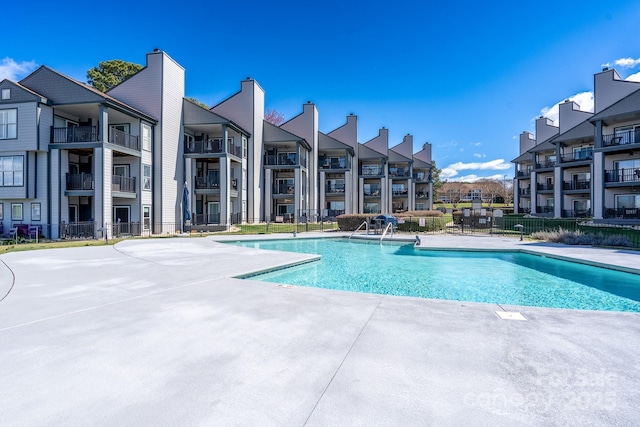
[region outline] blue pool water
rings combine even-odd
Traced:
[[[385,244],[337,239],[298,239],[292,240],[233,242],[238,245],[262,249],[317,254],[322,255],[322,260],[251,277],[251,279],[271,282],[351,291],[441,299],[543,307],[640,312],[640,276],[628,273],[516,252],[435,251],[415,250],[411,244]]]

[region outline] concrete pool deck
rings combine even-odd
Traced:
[[[272,284],[232,277],[314,257],[301,254],[287,254],[226,245],[206,237],[122,241],[114,246],[74,248],[11,253],[0,256],[0,419],[4,425],[385,425],[635,425],[640,417],[640,366],[640,314],[521,307],[365,294]],[[633,268],[640,267],[639,252],[540,244],[500,237],[422,235],[421,247],[523,249]],[[520,311],[527,321],[501,320],[495,311]]]

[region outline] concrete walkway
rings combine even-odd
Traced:
[[[311,261],[313,256],[243,248],[215,242],[212,238],[128,240],[114,246],[73,248],[6,254],[0,257],[0,298],[10,291],[0,303],[0,415],[3,425],[276,425],[280,426],[371,425],[635,425],[640,417],[639,314],[518,307],[343,292],[241,280],[232,277],[289,263]],[[614,262],[626,268],[639,268],[639,253],[527,243],[502,237],[440,236],[423,235],[420,246],[509,249],[517,248],[578,257],[591,262]],[[495,314],[504,310],[521,312],[527,321],[503,320]]]

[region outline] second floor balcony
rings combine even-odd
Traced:
[[[531,170],[524,170],[522,171],[517,171],[516,173],[516,177],[521,178],[523,178],[530,177],[531,173]]]
[[[334,185],[326,185],[325,188],[325,192],[328,194],[344,193],[345,191],[345,185],[343,184],[336,184]]]
[[[590,188],[590,180],[574,180],[572,181],[567,181],[563,182],[563,190],[589,190]]]
[[[101,142],[101,136],[99,135],[97,126],[77,126],[73,127],[51,128],[51,144],[86,143]],[[114,128],[109,128],[108,142],[115,145],[139,151],[140,149],[139,137]]]
[[[552,183],[539,183],[536,185],[536,189],[539,191],[553,191],[554,189],[554,184]]]
[[[319,169],[348,169],[347,157],[319,157]]]
[[[129,177],[118,175],[112,175],[112,191],[117,192],[136,193],[136,177]]]
[[[530,196],[531,192],[531,190],[528,186],[527,188],[523,188],[519,189],[519,193],[517,193],[521,196]]]
[[[555,167],[557,162],[554,160],[545,160],[545,161],[537,163],[536,162],[535,168],[538,169],[547,169]]]
[[[640,182],[640,169],[636,168],[628,168],[624,169],[605,170],[605,182],[612,183],[633,183]]]
[[[416,199],[428,199],[429,197],[429,193],[428,191],[424,192],[425,191],[419,191],[418,193],[417,191],[415,195]]]
[[[94,190],[94,178],[93,174],[83,173],[76,174],[70,173],[66,173],[66,191],[79,191]]]
[[[605,147],[616,146],[640,143],[640,128],[636,128],[625,131],[619,131],[613,134],[602,135],[602,145]]]
[[[265,155],[264,158],[264,165],[269,166],[289,166],[287,167],[299,166],[301,165],[300,160],[298,155],[294,153],[283,153],[285,154]]]

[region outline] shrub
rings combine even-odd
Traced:
[[[584,233],[579,230],[573,231],[560,228],[557,230],[536,232],[531,234],[532,238],[556,243],[560,243],[570,245],[608,246],[627,247],[633,247],[631,240],[626,236],[620,235],[613,235],[605,236],[601,233]]]
[[[379,214],[344,214],[340,215],[336,218],[340,231],[354,231],[365,221],[372,221],[370,220]]]

